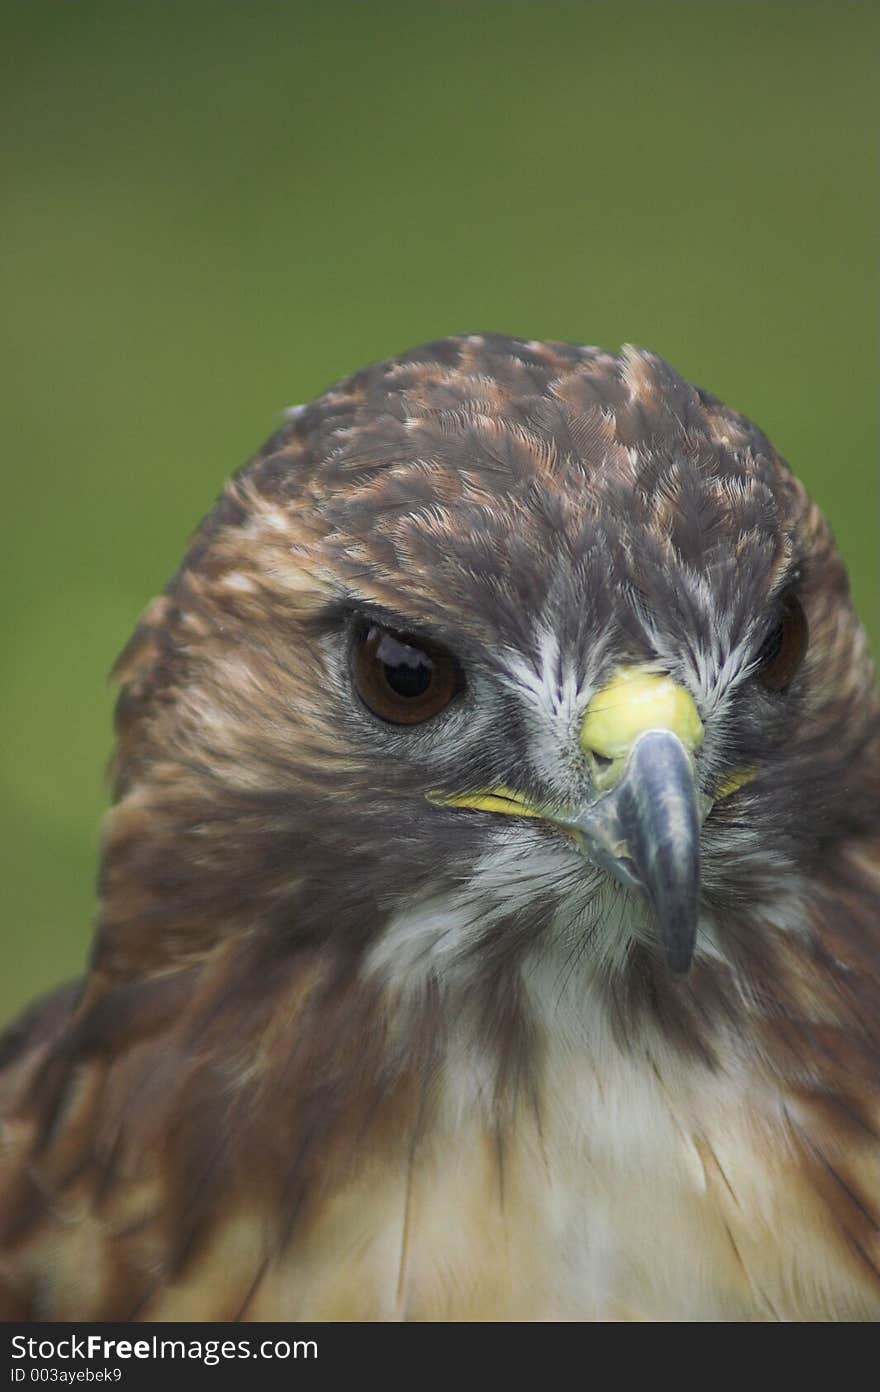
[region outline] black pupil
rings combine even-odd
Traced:
[[[376,652],[376,658],[382,664],[386,682],[394,693],[404,699],[414,699],[424,694],[432,684],[433,664],[428,654],[402,643],[386,633],[382,638]]]
[[[759,656],[759,667],[769,666],[778,656],[781,650],[784,638],[784,623],[780,623],[771,633],[764,643]]]

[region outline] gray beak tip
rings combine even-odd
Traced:
[[[671,974],[682,979],[688,975],[692,962],[694,950],[694,935],[689,939],[682,937],[674,941],[664,940],[664,947],[667,966]]]

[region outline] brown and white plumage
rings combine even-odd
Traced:
[[[164,594],[148,610],[120,661],[115,798],[105,837],[98,930],[86,977],[34,1009],[3,1040],[0,1230],[6,1315],[39,1318],[531,1319],[868,1318],[880,1314],[880,723],[867,648],[828,525],[760,431],[650,354],[475,336],[440,341],[358,374],[298,411],[227,488]],[[576,735],[591,700],[621,664],[669,675],[697,706],[706,735],[694,762],[699,790],[716,798],[702,831],[699,923],[693,967],[682,980],[669,973],[649,908],[541,816],[505,816],[462,803],[487,787],[516,789],[535,806],[574,806],[591,782]],[[437,717],[409,726],[377,721],[351,688],[352,626],[365,621],[417,636],[458,659],[464,687]],[[810,628],[805,660],[783,691],[760,684],[782,596],[796,592]]]

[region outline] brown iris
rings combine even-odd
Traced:
[[[375,624],[364,624],[356,634],[353,660],[354,680],[358,695],[371,712],[384,721],[396,724],[415,724],[427,721],[447,707],[464,685],[459,664],[450,655],[414,636],[396,632]]]
[[[807,620],[802,606],[796,595],[790,592],[783,597],[781,616],[776,626],[765,641],[758,658],[757,678],[764,687],[772,691],[783,691],[790,684],[800,667],[807,650],[809,637]]]

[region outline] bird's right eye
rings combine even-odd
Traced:
[[[431,719],[447,707],[463,688],[464,682],[460,666],[451,655],[419,638],[370,623],[361,625],[356,632],[353,655],[353,675],[355,688],[361,700],[376,717],[388,723],[403,725],[419,724]]]

